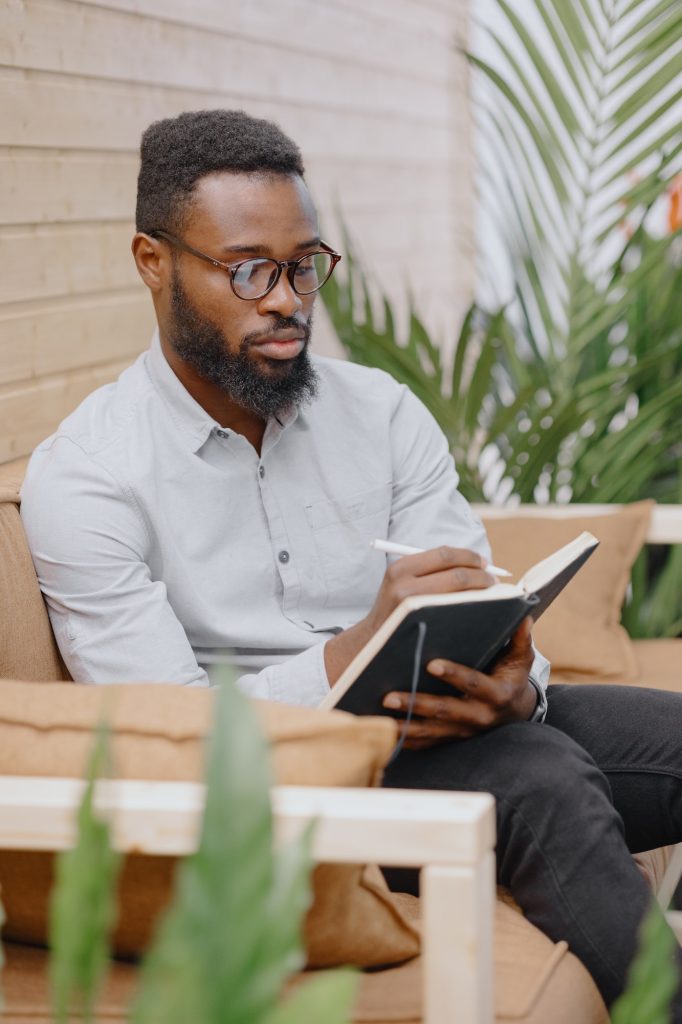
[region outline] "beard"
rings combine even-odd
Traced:
[[[289,360],[263,359],[268,369],[260,367],[250,353],[253,335],[244,336],[237,350],[218,327],[203,316],[191,303],[176,272],[171,282],[172,329],[169,333],[169,340],[176,354],[202,377],[216,386],[238,405],[266,420],[290,407],[311,401],[317,395],[318,375],[310,361],[308,351],[312,325],[312,316],[304,325],[294,317],[274,316],[269,326],[271,331],[294,329],[304,334],[304,347],[297,357]]]

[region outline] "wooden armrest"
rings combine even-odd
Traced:
[[[277,838],[291,838],[312,819],[317,822],[313,838],[313,857],[321,861],[378,863],[422,867],[422,904],[424,975],[424,1024],[493,1024],[492,932],[495,885],[494,851],[495,822],[493,797],[483,794],[303,787],[273,787],[272,804]],[[183,855],[195,849],[204,792],[203,784],[176,782],[104,781],[97,785],[96,805],[110,817],[113,843],[119,850],[146,854]],[[75,779],[0,777],[0,848],[23,850],[62,850],[71,847],[75,837],[75,815],[85,784]]]

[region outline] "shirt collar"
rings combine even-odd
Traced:
[[[187,439],[193,452],[198,451],[213,431],[222,428],[190,394],[173,371],[164,354],[157,329],[154,333],[147,355],[147,367],[154,386],[166,403],[174,420]],[[292,406],[270,419],[268,426],[268,433],[273,440],[287,427],[297,419],[298,407]]]
[[[212,431],[220,426],[190,394],[175,374],[162,351],[158,329],[154,333],[147,357],[147,368],[156,389],[166,403],[174,420],[195,452],[203,445]]]

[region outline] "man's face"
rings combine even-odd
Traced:
[[[298,296],[283,271],[275,288],[261,299],[241,300],[232,290],[228,273],[190,254],[173,249],[165,333],[175,353],[204,379],[215,385],[234,402],[264,419],[315,394],[316,375],[308,357],[314,295]],[[313,204],[304,182],[298,176],[216,173],[199,180],[181,237],[189,245],[230,265],[252,257],[295,259],[319,248],[318,226]]]

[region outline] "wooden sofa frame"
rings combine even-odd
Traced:
[[[281,786],[272,789],[272,805],[276,837],[281,841],[294,836],[312,820],[316,822],[313,838],[313,854],[315,861],[350,863],[383,863],[421,868],[423,980],[423,1023],[433,1024],[493,1024],[493,990],[492,937],[495,891],[495,826],[494,799],[487,794]],[[202,784],[181,782],[104,781],[97,784],[96,806],[111,823],[113,846],[124,852],[180,856],[191,853],[196,843],[204,794]],[[0,847],[5,849],[55,851],[69,848],[74,843],[76,814],[85,784],[73,778],[0,777]]]

